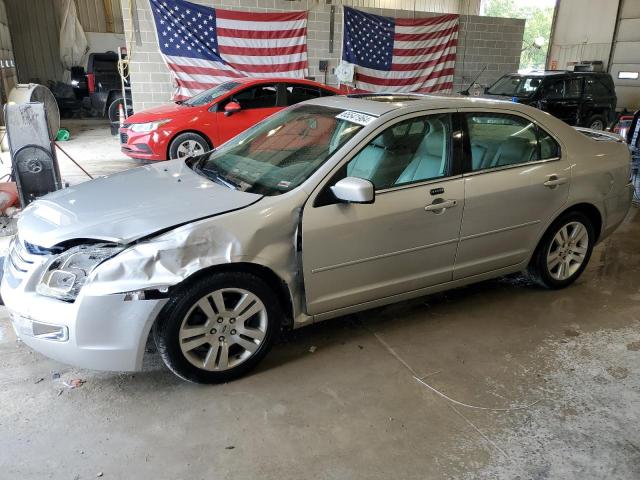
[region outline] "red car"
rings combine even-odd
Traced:
[[[341,93],[337,89],[314,81],[298,79],[265,79],[243,78],[229,81],[186,100],[146,110],[128,117],[127,122],[120,130],[121,150],[127,155],[133,158],[149,160],[165,160],[197,155],[219,145],[272,114],[290,105],[322,96],[329,96]]]

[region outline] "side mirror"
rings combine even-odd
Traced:
[[[241,108],[240,104],[234,101],[229,101],[224,108],[224,115],[226,116],[230,116],[235,113],[240,112]]]
[[[333,194],[339,200],[350,203],[360,203],[369,204],[374,202],[375,196],[375,189],[373,183],[368,180],[356,177],[346,177],[335,184],[334,186],[330,187]]]

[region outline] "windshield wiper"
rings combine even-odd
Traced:
[[[236,190],[240,190],[240,185],[236,183],[229,180],[217,171],[208,169],[201,169],[202,172],[206,174],[209,173],[213,174],[214,177],[213,180],[218,182],[229,188]]]
[[[208,178],[222,185],[235,190],[238,190],[242,187],[238,184],[228,179],[218,170],[210,168],[202,168],[202,165],[207,157],[208,156],[204,155],[196,161],[192,163],[192,168],[196,171],[198,171]]]

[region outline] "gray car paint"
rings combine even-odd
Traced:
[[[51,247],[64,241],[78,238],[95,239],[126,244],[140,237],[171,227],[247,206],[259,200],[261,195],[235,191],[204,178],[185,165],[183,159],[140,167],[103,177],[52,193],[28,206],[19,219],[18,229],[23,240],[44,247]]]
[[[598,143],[546,113],[518,104],[467,98],[431,97],[404,103],[385,103],[341,97],[330,97],[307,102],[366,113],[378,117],[350,140],[299,187],[282,195],[262,198],[213,184],[203,187],[205,180],[177,162],[156,165],[85,184],[71,192],[58,192],[34,203],[19,222],[20,238],[46,247],[77,238],[94,238],[130,244],[128,248],[95,269],[76,302],[132,291],[163,288],[176,285],[203,269],[242,264],[257,265],[274,273],[290,299],[292,327],[525,269],[537,242],[557,215],[574,204],[587,203],[596,207],[603,217],[600,240],[613,231],[626,215],[632,197],[629,182],[629,154],[625,145],[614,140]],[[414,184],[378,193],[373,205],[340,204],[314,210],[313,203],[333,174],[382,129],[403,118],[442,111],[457,111],[465,108],[511,113],[529,118],[553,134],[562,146],[562,161],[528,166],[533,169],[526,183],[543,182],[555,171],[571,177],[559,200],[543,211],[544,196],[524,202],[521,208],[522,219],[508,209],[522,199],[514,177],[522,175],[521,167],[486,173],[486,183],[471,175]],[[463,230],[471,248],[467,254],[469,271],[456,276],[455,261],[461,219],[466,208],[465,187],[476,184],[475,194],[507,192]],[[491,245],[471,241],[501,230],[494,218],[509,218],[509,230],[520,232],[517,221],[526,226],[523,236],[494,235],[493,246],[509,252],[502,263],[487,261]],[[423,210],[429,200],[423,191],[447,183],[447,192],[460,202],[439,216]],[[57,225],[36,212],[43,205],[64,217]],[[394,226],[384,225],[381,213],[393,215]],[[155,318],[148,318],[142,333],[147,332]],[[3,280],[2,297],[12,293]],[[41,312],[30,311],[32,317],[45,314],[43,306]],[[348,220],[369,217],[357,224]],[[10,308],[20,310],[16,302]]]

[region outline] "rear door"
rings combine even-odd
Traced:
[[[463,125],[466,125],[467,155],[464,170],[465,203],[457,257],[453,279],[464,278],[509,267],[527,260],[541,233],[541,229],[556,215],[567,201],[569,189],[571,165],[562,154],[560,146],[555,138],[527,117],[495,111],[476,111],[465,109],[461,112]]]
[[[554,78],[552,77],[543,83],[541,94],[541,109],[571,125],[576,125],[578,121],[580,108],[582,101],[582,78]]]
[[[278,91],[279,87],[278,83],[263,83],[265,84],[254,85],[241,90],[231,95],[225,100],[217,104],[216,111],[216,118],[218,134],[218,143],[221,144],[259,122],[282,108],[278,101],[279,97]],[[225,116],[224,108],[229,101],[234,101],[240,104],[241,110],[229,116]]]
[[[464,201],[463,181],[456,158],[453,139],[462,137],[453,135],[450,113],[413,116],[378,131],[340,168],[305,206],[302,219],[303,268],[308,314],[318,314],[399,294],[451,280]],[[365,178],[375,184],[376,196],[373,204],[340,204],[330,193],[329,187],[346,176]]]

